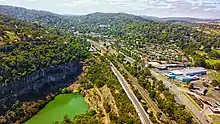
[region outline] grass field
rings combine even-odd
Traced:
[[[206,60],[206,63],[209,63],[210,65],[214,65],[218,63],[220,63],[220,60]]]
[[[76,93],[72,94],[61,94],[55,97],[55,99],[50,102],[40,111],[33,117],[24,124],[54,124],[56,121],[61,122],[66,114],[68,117],[72,119],[75,116],[79,114],[86,113],[84,112],[88,111],[88,105],[84,99],[80,94]]]
[[[216,77],[217,80],[220,81],[220,74],[217,74]]]
[[[220,80],[220,72],[215,70],[210,69],[206,69],[208,70],[208,75],[207,73],[208,79],[213,80]]]
[[[204,48],[203,44],[199,49],[199,50],[203,50]]]
[[[9,36],[10,40],[12,40],[19,39],[18,35],[17,37],[16,34],[13,32],[5,31],[5,33]]]

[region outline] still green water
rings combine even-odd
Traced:
[[[69,118],[72,118],[77,115],[80,114],[84,113],[88,111],[88,105],[82,96],[78,93],[73,93],[75,94],[61,94],[55,97],[55,99],[48,103],[43,109],[39,111],[36,115],[26,122],[26,124],[54,124],[56,121],[61,122],[62,122],[64,116],[67,115],[68,115]]]

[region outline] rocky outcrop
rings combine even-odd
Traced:
[[[50,67],[36,72],[18,81],[6,84],[0,86],[0,114],[4,114],[6,110],[11,107],[15,101],[19,100],[20,101],[31,101],[35,100],[44,99],[49,93],[53,93],[60,89],[65,87],[72,83],[75,77],[82,71],[82,67],[79,61],[75,62],[73,62],[60,65],[56,66],[50,66]],[[6,104],[7,109],[2,106],[5,106]]]

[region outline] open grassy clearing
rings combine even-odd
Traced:
[[[209,69],[208,68],[208,73],[206,78],[212,80],[210,81],[215,80],[220,80],[220,72],[215,70]]]
[[[213,65],[220,63],[220,60],[206,60],[206,63],[210,63],[208,64]]]
[[[16,34],[13,32],[5,31],[6,35],[8,35],[11,41],[12,40],[19,39],[18,35],[17,37]]]

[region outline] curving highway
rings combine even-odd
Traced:
[[[150,120],[148,116],[143,107],[136,97],[133,92],[129,87],[128,83],[127,82],[122,75],[112,63],[110,63],[111,68],[114,74],[115,74],[123,88],[129,98],[132,102],[132,103],[134,106],[136,110],[137,111],[142,123],[143,124],[153,124]]]

